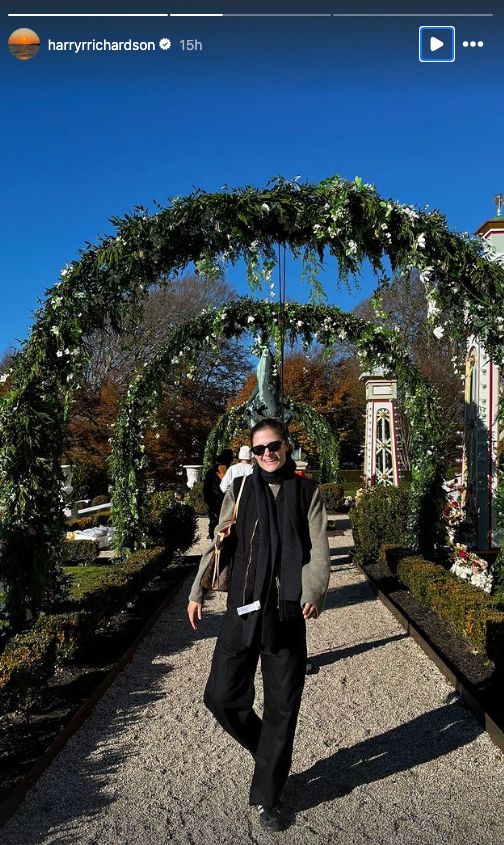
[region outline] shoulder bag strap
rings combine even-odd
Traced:
[[[234,506],[233,513],[233,520],[236,521],[238,514],[239,503],[247,476],[243,476],[242,482],[240,488],[237,499]]]

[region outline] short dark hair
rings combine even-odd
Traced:
[[[216,460],[218,464],[222,464],[229,467],[232,462],[234,457],[232,449],[225,449],[217,456]]]
[[[254,425],[251,430],[251,442],[253,442],[253,437],[256,432],[266,428],[270,428],[276,431],[281,437],[283,441],[289,442],[289,433],[286,424],[282,421],[276,418],[265,418]]]

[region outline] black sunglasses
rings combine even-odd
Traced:
[[[264,455],[266,448],[271,452],[278,452],[281,448],[284,441],[282,440],[277,440],[265,445],[259,445],[250,447],[252,452],[255,456],[260,456]]]

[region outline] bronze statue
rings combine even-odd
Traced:
[[[281,407],[281,385],[279,376],[275,369],[275,362],[270,348],[264,348],[257,367],[257,383],[250,395],[245,412],[245,416],[251,428],[262,419],[271,418],[282,419],[285,423],[291,419],[292,413]]]

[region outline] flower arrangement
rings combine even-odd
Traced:
[[[447,494],[443,510],[443,520],[446,526],[449,543],[454,543],[457,530],[463,522],[465,517],[462,508],[462,495],[465,488],[461,481],[461,477],[457,477],[452,480],[443,484],[443,488]]]
[[[488,593],[492,592],[494,578],[493,574],[490,570],[488,562],[478,556],[473,552],[469,551],[466,545],[457,543],[452,546],[452,556],[453,562],[450,568],[451,573]]]

